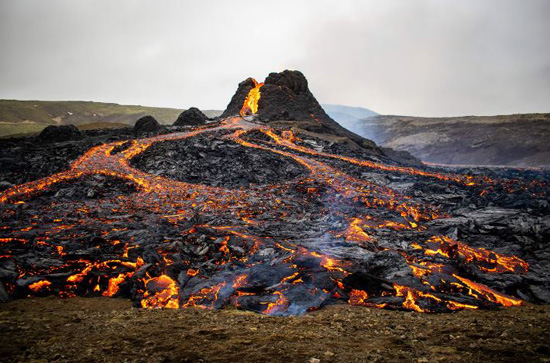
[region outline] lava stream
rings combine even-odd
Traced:
[[[86,217],[43,233],[42,248],[64,264],[44,269],[31,266],[19,267],[19,279],[32,279],[21,291],[29,295],[56,294],[60,296],[128,296],[131,292],[144,308],[180,308],[191,307],[216,308],[231,304],[267,314],[299,314],[335,300],[344,300],[351,304],[429,312],[484,307],[520,305],[521,301],[459,275],[456,270],[462,265],[486,273],[527,273],[529,264],[514,256],[503,256],[484,249],[471,248],[464,243],[436,235],[404,247],[380,247],[378,231],[406,231],[412,234],[424,233],[423,223],[439,218],[443,214],[433,207],[399,194],[390,188],[355,178],[315,158],[336,158],[364,168],[415,175],[469,186],[482,183],[495,184],[493,180],[458,175],[434,173],[415,168],[387,165],[316,151],[297,144],[298,140],[291,132],[284,131],[281,136],[272,128],[233,117],[222,121],[216,126],[125,142],[115,142],[94,147],[74,162],[69,170],[32,182],[17,186],[0,193],[0,201],[10,208],[27,203],[31,197],[56,185],[94,174],[123,179],[136,185],[138,192],[119,199],[118,208],[123,215],[132,215],[138,210],[146,210],[149,218],[158,218],[177,229],[180,222],[191,219],[197,210],[216,216],[237,216],[238,223],[232,226],[197,224],[181,235],[186,238],[193,235],[201,228],[212,232],[216,252],[220,257],[211,264],[211,272],[193,265],[193,261],[183,260],[170,243],[158,248],[147,263],[136,253],[143,247],[114,240],[106,247],[117,259],[96,260],[71,256],[64,248],[63,240],[50,236],[51,231],[75,230],[102,208],[89,206],[76,209]],[[339,218],[345,225],[329,230],[317,238],[342,238],[345,242],[368,253],[397,252],[411,267],[414,276],[410,286],[374,279],[364,286],[354,280],[360,267],[357,261],[337,258],[300,240],[274,239],[262,227],[268,222],[252,218],[268,210],[283,216],[291,214],[277,195],[289,189],[289,185],[231,189],[181,182],[143,172],[131,166],[130,161],[156,143],[186,139],[198,135],[209,135],[222,130],[234,131],[224,137],[244,147],[267,151],[295,161],[307,169],[309,176],[295,182],[314,182],[328,189],[329,198],[323,208],[329,218]],[[23,236],[37,225],[28,225],[16,230],[3,231],[8,237],[0,239],[2,249],[0,259],[8,260],[16,256],[17,246],[28,242]],[[279,279],[261,289],[249,277],[270,262]],[[257,114],[262,84],[255,83],[242,106],[241,115]],[[252,142],[245,138],[250,131],[258,131],[270,137],[278,147],[268,142]],[[298,205],[317,194],[313,191],[286,201]],[[382,211],[389,219],[374,219],[371,211]],[[282,257],[266,263],[266,256],[278,253]],[[201,249],[192,253],[201,260],[206,253]],[[15,295],[19,287],[10,281],[9,289]],[[444,257],[447,264],[431,262]],[[301,306],[295,296],[308,301]],[[152,263],[158,264],[150,271],[144,272]],[[129,146],[121,152],[113,152],[124,145]]]

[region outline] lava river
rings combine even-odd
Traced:
[[[364,160],[318,151],[303,144],[293,133],[246,120],[247,115],[256,113],[261,84],[248,97],[240,117],[233,117],[189,131],[105,144],[92,148],[72,164],[70,170],[0,192],[1,214],[0,262],[16,267],[17,275],[0,275],[10,297],[57,295],[62,297],[79,296],[127,296],[143,308],[178,308],[195,307],[212,309],[232,305],[244,309],[274,315],[299,314],[331,303],[344,302],[354,305],[431,312],[521,305],[523,300],[474,279],[477,272],[489,275],[527,273],[530,267],[523,259],[473,247],[447,236],[428,233],[425,224],[448,215],[429,205],[384,186],[351,176],[329,161],[333,160],[367,170],[409,175],[439,183],[454,183],[466,188],[483,186],[485,192],[502,182],[486,178],[440,173]],[[306,176],[276,184],[233,189],[183,182],[139,170],[131,165],[131,160],[156,144],[193,138],[198,135],[222,138],[243,147],[269,152],[298,163],[306,172]],[[76,201],[41,205],[39,213],[24,217],[25,206],[56,186],[73,183],[95,175],[102,175],[134,186],[136,191],[93,203]],[[366,261],[381,261],[406,266],[390,278],[362,272]],[[131,225],[138,216],[141,224],[138,232],[147,235],[147,229],[162,228],[169,232],[157,234],[154,238],[139,238]],[[294,236],[281,233],[286,222],[300,227],[301,232]],[[523,185],[507,181],[505,187],[512,193]]]

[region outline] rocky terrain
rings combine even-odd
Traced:
[[[520,115],[451,117],[445,118],[429,118],[381,115],[363,119],[347,126],[353,131],[374,141],[379,145],[409,152],[423,161],[432,163],[460,165],[498,165],[528,167],[550,167],[550,114],[518,114]]]
[[[4,140],[0,145],[0,216],[4,222],[0,230],[0,300],[6,301],[37,297],[121,297],[144,309],[230,309],[221,315],[190,312],[181,319],[204,319],[218,315],[222,325],[230,321],[261,326],[260,320],[233,309],[248,311],[267,316],[319,316],[322,322],[313,323],[311,333],[302,329],[303,320],[270,320],[264,329],[284,329],[296,322],[306,340],[318,328],[328,338],[330,329],[350,335],[375,327],[364,326],[366,313],[343,309],[342,318],[326,321],[343,304],[397,312],[372,313],[381,324],[391,324],[378,338],[363,359],[383,360],[419,358],[427,360],[457,351],[433,350],[440,336],[422,333],[426,321],[456,322],[452,337],[474,334],[459,345],[473,360],[485,357],[476,347],[507,347],[498,359],[519,356],[507,335],[517,333],[520,344],[530,332],[547,335],[544,325],[533,327],[532,316],[546,320],[547,309],[531,305],[550,303],[550,215],[549,172],[535,170],[476,168],[455,169],[427,167],[405,153],[395,153],[344,129],[326,114],[309,90],[304,75],[294,70],[270,74],[262,84],[250,78],[241,83],[221,118],[206,121],[199,110],[181,114],[182,126],[163,126],[153,116],[140,117],[133,129],[82,131],[70,126],[50,128],[34,138]],[[521,314],[521,324],[501,332],[493,323],[479,335],[470,332],[478,321],[504,307],[511,308],[500,316]],[[13,343],[6,350],[12,358],[61,357],[55,342],[36,343],[31,350]],[[8,312],[1,322],[19,336],[33,320],[32,314],[15,315],[8,309],[29,309],[22,301],[0,306]],[[313,346],[301,353],[289,353],[288,358],[348,360],[350,352]],[[49,315],[47,324],[89,326],[92,322],[76,314],[52,316],[46,304],[59,304],[59,300],[39,299],[37,305]],[[164,354],[143,350],[157,359],[217,360],[216,352],[177,357],[168,354],[154,332],[148,331],[150,345]],[[101,319],[124,320],[137,311],[101,312],[97,305],[90,309],[99,318],[96,331],[121,330]],[[548,351],[541,338],[522,343],[531,357],[542,357]],[[195,332],[223,340],[224,333],[214,324]],[[419,324],[411,313],[454,313],[445,318],[427,318]],[[398,339],[407,349],[389,352],[383,345]],[[144,331],[139,329],[129,341],[141,342]],[[91,357],[94,349],[68,357]],[[490,335],[498,332],[500,339],[488,340]],[[401,324],[410,319],[411,329]],[[467,320],[468,329],[458,328]],[[353,349],[365,347],[358,342]]]

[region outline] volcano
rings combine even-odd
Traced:
[[[309,89],[307,80],[301,72],[286,70],[280,73],[270,73],[263,83],[259,83],[253,78],[249,78],[240,83],[236,92],[221,117],[228,117],[238,115],[242,116],[253,115],[258,120],[277,127],[292,127],[316,133],[318,138],[324,135],[339,136],[344,137],[350,142],[379,155],[384,154],[373,142],[349,131],[330,118],[317,101]]]
[[[474,169],[459,172],[420,165],[411,158],[399,158],[341,127],[325,113],[308,88],[307,79],[297,70],[270,74],[262,84],[250,78],[242,82],[219,120],[173,132],[169,129],[153,130],[140,139],[132,132],[113,130],[86,132],[81,139],[36,143],[32,140],[10,140],[1,145],[2,179],[0,197],[1,232],[0,243],[0,300],[39,296],[118,296],[132,299],[137,307],[149,308],[189,308],[217,309],[229,306],[271,315],[302,314],[331,303],[426,312],[447,312],[462,309],[484,309],[550,302],[550,219],[549,174],[533,171]]]

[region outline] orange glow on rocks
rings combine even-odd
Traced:
[[[29,289],[35,292],[38,292],[48,288],[51,284],[52,283],[46,280],[42,280],[29,285]]]
[[[255,115],[258,111],[258,102],[261,96],[260,89],[264,84],[263,83],[259,83],[254,79],[252,79],[255,85],[255,87],[250,90],[244,102],[240,112],[240,116]]]
[[[128,278],[132,276],[133,273],[128,273],[126,274],[120,274],[116,277],[110,279],[108,283],[108,289],[101,294],[104,296],[110,297],[115,295],[119,290],[119,285],[123,282]]]
[[[481,248],[473,248],[459,241],[453,240],[445,236],[434,236],[426,241],[427,246],[434,245],[436,249],[427,247],[424,254],[431,255],[439,254],[448,258],[455,253],[461,256],[467,262],[476,262],[483,263],[479,268],[487,272],[497,272],[495,273],[511,272],[526,273],[529,267],[528,263],[514,256],[504,256],[492,251]]]
[[[468,289],[468,294],[473,296],[477,298],[483,298],[487,299],[487,300],[506,307],[522,305],[523,302],[519,299],[511,297],[501,293],[499,293],[482,284],[477,283],[457,275],[452,275],[456,278],[462,282]]]
[[[200,127],[187,131],[95,146],[75,161],[69,170],[8,189],[0,193],[0,202],[15,207],[24,205],[24,201],[58,184],[93,175],[102,175],[117,178],[135,185],[138,191],[113,202],[110,208],[126,218],[139,211],[141,219],[155,214],[166,224],[179,228],[176,238],[166,239],[153,257],[138,256],[140,244],[133,240],[109,240],[110,257],[104,261],[95,261],[89,257],[74,257],[65,245],[70,238],[55,240],[57,234],[87,223],[95,211],[91,205],[81,205],[73,219],[55,218],[56,226],[38,236],[33,246],[51,250],[53,256],[60,261],[57,271],[43,271],[45,276],[59,272],[60,282],[41,280],[28,286],[33,293],[50,291],[61,296],[120,296],[132,285],[142,308],[220,308],[232,302],[240,308],[244,299],[259,295],[257,286],[250,287],[251,276],[248,272],[277,251],[280,257],[271,269],[284,264],[284,271],[268,284],[269,294],[254,310],[266,314],[285,314],[292,305],[292,289],[301,288],[319,299],[339,299],[354,305],[397,308],[430,313],[435,306],[445,310],[470,309],[486,306],[518,306],[522,301],[498,292],[483,284],[461,277],[457,265],[461,264],[486,274],[528,273],[529,265],[519,257],[503,255],[442,236],[430,234],[426,223],[445,216],[437,208],[404,195],[390,188],[346,174],[336,163],[347,163],[358,169],[383,171],[397,175],[412,175],[438,182],[456,183],[463,187],[495,184],[494,180],[385,164],[319,151],[306,147],[293,132],[286,130],[281,132],[266,125],[249,122],[240,117],[232,117],[207,127]],[[131,166],[130,160],[158,143],[217,133],[223,134],[223,139],[246,148],[266,151],[301,165],[306,176],[293,183],[234,189],[182,182],[144,172]],[[322,241],[325,236],[367,254],[390,251],[404,263],[411,281],[410,286],[390,284],[373,292],[367,287],[347,285],[357,269],[356,262],[323,248]],[[319,209],[338,201],[354,210],[342,208],[332,215],[327,228],[317,230],[303,242],[293,238],[274,238],[271,233],[275,228],[267,211],[276,211],[280,222],[295,218],[295,223],[305,223],[291,214],[293,208],[298,210],[309,200],[324,194],[325,198]],[[19,245],[30,244],[30,239],[20,238],[19,233],[34,232],[30,225],[19,229],[17,235],[0,238],[0,244],[6,247],[2,257],[9,258]],[[241,116],[257,113],[261,85],[256,82],[241,108]],[[201,228],[218,235],[197,248],[188,242]],[[383,246],[387,233],[402,233],[406,237],[398,247]],[[223,271],[228,266],[237,268],[225,279],[209,280],[209,273]],[[206,268],[178,255],[178,249],[186,249],[202,263],[209,260]],[[290,203],[278,194],[295,186],[296,197]],[[20,279],[32,276],[35,282],[40,274],[32,269],[20,272]],[[209,216],[208,222],[188,222],[201,213]],[[315,287],[316,272],[322,276],[327,286]],[[392,295],[392,302],[380,304],[375,299]],[[223,256],[215,261],[208,255],[212,250]],[[461,296],[462,300],[446,296],[449,291]],[[176,265],[181,266],[181,273],[170,270]],[[89,249],[108,248],[98,243]],[[123,145],[128,146],[120,152],[114,152]],[[159,263],[148,270],[153,260]],[[313,221],[324,216],[312,216]]]
[[[175,281],[168,276],[162,274],[161,276],[149,279],[145,284],[147,291],[145,292],[144,297],[141,301],[141,306],[144,308],[179,308],[179,296],[178,287]]]

